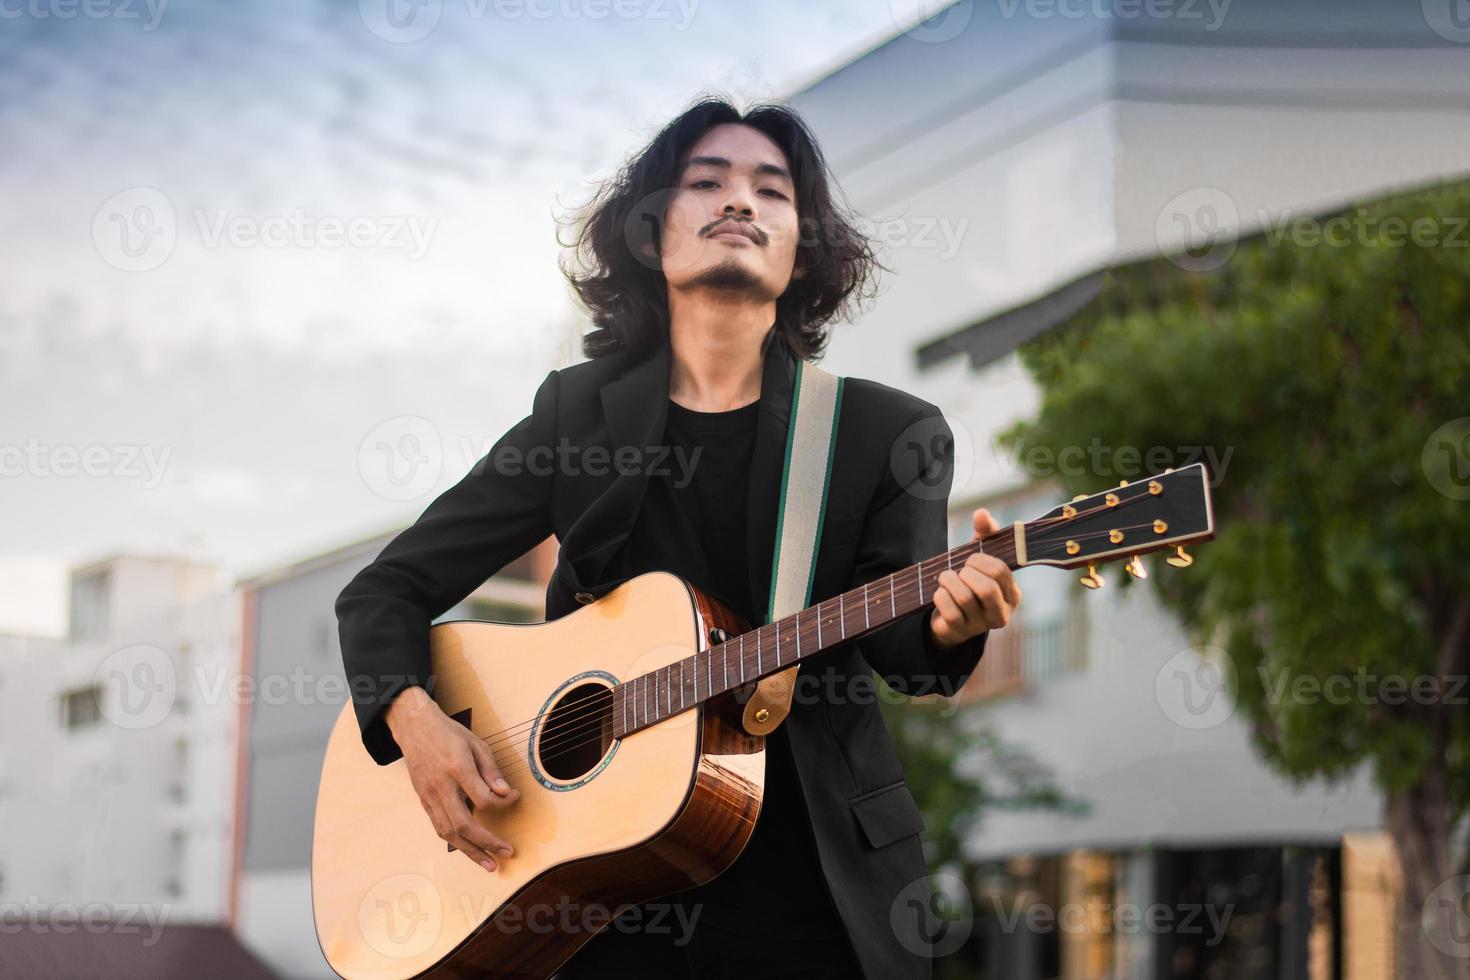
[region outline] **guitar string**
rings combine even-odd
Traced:
[[[558,725],[547,727],[542,734],[542,751],[553,751],[557,749],[575,748],[582,742],[574,742],[567,746],[567,741],[580,733],[584,736],[584,742],[595,737],[587,734],[590,727],[600,727],[604,718],[580,716],[569,718]],[[529,745],[530,739],[506,738],[513,735],[513,729],[507,729],[506,732],[483,736],[481,742],[499,738],[501,745],[491,746],[493,752],[496,749],[517,748],[517,759],[520,755],[519,749]],[[603,688],[599,691],[567,703],[566,707],[574,707],[589,701],[593,698],[606,698],[612,694],[612,689]],[[917,582],[912,585],[903,585],[895,591],[895,597],[903,593],[906,604],[912,588],[916,588]],[[1151,525],[1126,526],[1124,530],[1136,529]],[[532,726],[544,716],[538,716],[528,724]],[[1097,536],[1107,532],[1097,532],[1082,536]],[[760,657],[756,658],[756,670],[760,670]],[[666,670],[673,665],[668,664],[659,670]],[[681,684],[681,691],[686,691],[686,686]],[[601,738],[600,734],[594,738]]]
[[[481,737],[481,741],[490,741],[496,739],[500,739],[500,745],[497,747],[506,747],[512,743],[511,740],[515,735],[521,734],[535,725],[545,717],[545,714],[538,714],[537,716],[527,721],[509,727],[500,731]],[[607,696],[608,692],[615,689],[602,688],[597,692],[577,699],[558,706],[563,709],[570,709],[582,706],[588,702],[595,698]],[[909,584],[909,582],[896,587],[894,591],[894,599],[901,595],[905,597],[905,604],[911,590],[917,587],[918,583]],[[559,734],[564,734],[565,727],[576,723],[582,719],[574,718],[562,723],[562,730],[558,730],[555,725],[546,729],[543,733],[543,740],[548,735],[555,731]],[[1077,536],[1077,540],[1103,536],[1111,533],[1111,529],[1106,531],[1090,532],[1086,534]],[[1125,531],[1138,529],[1151,526],[1150,524],[1140,524],[1117,529]],[[927,559],[919,564],[920,566],[947,556],[942,555],[931,559]],[[674,664],[666,665],[655,670],[665,670],[680,662],[675,660]],[[760,668],[760,657],[756,657],[754,665],[758,672]],[[712,653],[713,648],[710,648],[695,655],[696,657],[702,654],[708,654]],[[749,658],[742,657],[741,662],[749,662]],[[681,690],[685,688],[681,682]],[[491,746],[493,751],[496,746]],[[519,744],[525,744],[524,740]],[[970,542],[966,544],[972,544],[975,542]],[[639,676],[650,676],[647,674]],[[963,544],[960,548],[966,547]],[[769,626],[773,624],[765,624]]]
[[[545,715],[539,714],[533,718],[509,727],[501,731],[492,733],[481,738],[482,741],[488,741],[494,739],[501,739],[501,747],[511,744],[509,737],[525,733],[528,729],[535,726]],[[607,692],[615,689],[601,688],[598,692],[584,696],[558,706],[564,709],[568,709],[581,706],[595,698],[606,696]],[[759,670],[762,657],[753,655],[754,656],[744,656],[737,658],[737,662],[746,663],[751,663],[753,658],[755,668]],[[716,646],[724,646],[731,642],[740,639],[740,636],[749,635],[774,624],[765,624],[764,626],[752,629],[746,633],[735,637],[728,641]],[[894,598],[896,599],[900,596],[906,595],[907,591],[912,586],[903,585],[905,586],[897,586],[893,591]],[[660,670],[667,670],[681,661],[675,661],[671,664],[665,665],[652,671],[639,677],[646,677]],[[695,654],[695,658],[701,655],[711,655],[715,648],[711,647],[699,652]],[[543,738],[552,731],[555,730],[554,726],[549,728],[543,734]],[[945,556],[937,556],[936,558],[926,559],[925,562],[934,561]],[[562,725],[574,723],[581,719],[574,719]],[[814,608],[832,600],[830,599],[810,608]],[[686,662],[693,658],[684,658]],[[681,681],[681,690],[684,686]],[[639,678],[634,678],[630,680],[636,680]],[[519,744],[526,744],[524,741]],[[807,628],[803,627],[803,631]],[[833,599],[838,598],[834,596]]]
[[[550,739],[546,737],[555,729],[549,727],[543,736],[542,751],[553,748],[564,751],[569,748],[575,748],[604,738],[604,734],[601,730],[606,719],[601,717],[575,719],[563,724],[563,730],[558,731],[556,739]],[[947,562],[951,560],[950,556],[955,552],[971,547],[978,542],[972,541],[952,549],[945,554],[921,561],[917,565],[919,570],[915,582],[911,585],[906,583],[900,585],[895,578],[892,589],[894,599],[902,595],[906,605],[909,597],[910,590],[917,588],[921,589],[925,565],[943,559]],[[516,761],[500,770],[502,777],[510,777],[517,776],[530,770],[533,764],[529,751],[516,753]],[[1031,524],[1055,523],[1065,521],[1072,521],[1111,509],[1107,504],[1085,511],[1080,512],[1073,517],[1060,517],[1048,519],[1040,519]],[[716,799],[737,805],[748,802],[748,796],[735,797],[723,792],[717,785],[708,790]],[[1072,540],[1084,540],[1101,537],[1111,533],[1110,529],[1073,536]],[[569,704],[573,705],[598,697],[610,697],[614,689],[604,689],[596,694],[585,696]],[[985,553],[999,556],[1004,555],[1011,559],[1016,556],[1008,548],[998,548]],[[1125,531],[1152,527],[1152,522],[1143,524],[1133,525],[1117,529]],[[568,739],[579,732],[583,733],[580,741],[567,745]],[[1120,500],[1118,507],[1144,496],[1141,494],[1126,500]],[[518,748],[524,748],[529,750],[530,742],[529,738],[519,743]],[[538,715],[537,718],[523,724],[533,726],[545,715]],[[621,741],[621,738],[609,738],[609,743]],[[756,657],[756,667],[758,671],[760,664],[760,656]],[[486,736],[484,740],[496,737],[496,735]],[[799,619],[796,624],[798,629],[801,629]],[[711,653],[712,649],[700,652]],[[598,729],[595,734],[589,730]],[[696,707],[703,702],[696,702]],[[984,544],[983,539],[978,543]],[[566,729],[571,726],[570,732]],[[1010,542],[1015,542],[1013,537]],[[996,537],[1002,537],[997,533]],[[683,686],[681,682],[681,691]]]
[[[542,714],[535,717],[515,724],[501,731],[482,737],[481,741],[486,741],[498,738],[504,740],[511,736],[525,731],[541,720]],[[1014,558],[1014,536],[1007,540],[1004,531],[998,531],[989,537],[996,539],[996,543],[997,547],[990,551],[984,552],[995,556],[1000,557],[1004,556],[1008,559]],[[978,543],[983,546],[987,539],[980,539],[978,542],[974,540],[965,543],[940,555],[925,559],[917,564],[920,570],[920,575],[924,574],[922,567],[930,563],[936,563],[943,559],[948,566],[952,567],[952,561],[951,557],[954,552],[968,549],[972,549],[974,545]],[[1075,517],[1069,518],[1058,517],[1056,518],[1043,518],[1031,523],[1037,524],[1044,523],[1048,521],[1075,520],[1095,514],[1110,509],[1108,505],[1102,504],[1095,508],[1085,511],[1079,512]],[[561,706],[568,709],[576,707],[592,698],[601,696],[601,692],[584,696],[574,701]],[[1119,507],[1126,504],[1150,495],[1140,494],[1135,494],[1134,496],[1120,501]],[[1096,537],[1109,532],[1099,531],[1080,536],[1084,538]],[[1130,528],[1125,528],[1125,530],[1137,529],[1135,527],[1143,527],[1148,525],[1138,525]],[[762,626],[747,632],[754,632],[758,629],[764,629],[766,626]],[[756,663],[757,671],[759,668],[759,658],[758,657]],[[907,567],[916,567],[908,565],[905,569],[901,569],[900,572],[907,570]],[[810,608],[816,608],[823,604],[819,602],[816,606]],[[856,590],[848,590],[844,595]],[[846,605],[845,602],[842,604],[844,609]],[[908,588],[908,586],[902,586],[901,588]],[[743,656],[740,662],[744,662]],[[830,602],[830,599],[823,602]],[[804,612],[808,610],[801,610]]]
[[[600,729],[605,719],[599,716],[590,718],[581,715],[562,722],[559,729],[555,726],[548,727],[542,735],[541,746],[543,755],[550,751],[563,751],[589,744],[594,740],[602,738],[602,733],[591,734],[590,729],[595,728]],[[531,738],[522,739],[504,738],[499,746],[492,746],[492,752],[512,747],[517,749],[516,758],[521,759],[525,754],[518,750],[529,747]],[[514,726],[501,732],[482,737],[481,742],[512,734],[513,729],[523,729],[533,726],[546,715],[542,714],[522,725]],[[566,707],[582,704],[595,697],[610,697],[614,689],[604,688],[597,693],[585,696],[569,703]],[[900,585],[895,591],[895,598],[902,595],[906,604],[909,591],[918,587],[918,583]],[[1076,536],[1075,540],[1109,534],[1111,530]],[[1116,530],[1134,530],[1152,526],[1150,524],[1140,524],[1117,529]],[[661,721],[687,710],[696,705],[691,705],[661,719]],[[568,740],[580,735],[579,740],[570,742]],[[502,770],[502,775],[516,770]],[[755,668],[759,669],[759,659],[757,659]],[[701,653],[709,653],[708,649]],[[681,683],[681,691],[685,687]],[[529,768],[529,760],[525,767]],[[663,669],[673,665],[666,665]]]

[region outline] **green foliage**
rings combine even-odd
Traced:
[[[1307,243],[1308,222],[1243,242],[1219,271],[1191,274],[1162,258],[1110,273],[1101,295],[1077,318],[1023,350],[1023,358],[1044,391],[1039,417],[1008,432],[1006,442],[1026,460],[1028,449],[1085,446],[1171,447],[1177,466],[1189,462],[1178,447],[1210,447],[1225,464],[1215,476],[1217,539],[1197,549],[1194,569],[1178,574],[1162,568],[1151,580],[1200,641],[1223,645],[1235,662],[1239,702],[1267,759],[1290,777],[1341,777],[1369,759],[1387,791],[1414,785],[1429,764],[1448,764],[1454,815],[1465,813],[1470,752],[1470,688],[1442,687],[1431,705],[1412,693],[1446,668],[1461,681],[1470,667],[1463,641],[1449,660],[1442,655],[1458,607],[1470,599],[1470,502],[1437,490],[1428,460],[1449,446],[1428,446],[1432,432],[1470,414],[1470,187],[1460,184],[1362,206],[1345,213],[1358,229],[1331,243]],[[1116,482],[1117,472],[1060,473],[1071,493],[1094,492]],[[1418,236],[1392,236],[1394,229],[1420,229]]]
[[[886,699],[879,702],[901,760],[909,787],[925,816],[927,860],[932,870],[969,864],[964,852],[964,840],[986,813],[998,809],[1039,809],[1083,813],[1086,805],[1066,797],[1056,785],[1051,773],[1024,751],[1001,741],[983,721],[977,707],[966,707],[953,714],[938,707],[944,702],[906,701],[898,703]]]

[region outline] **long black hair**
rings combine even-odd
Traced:
[[[785,153],[795,186],[799,236],[792,282],[778,300],[775,327],[794,354],[812,360],[825,349],[830,321],[852,315],[854,303],[871,293],[879,264],[869,241],[832,197],[826,162],[810,130],[794,110],[777,104],[760,104],[743,113],[723,98],[706,96],[669,123],[574,215],[575,240],[561,243],[573,249],[560,268],[591,315],[593,329],[583,337],[583,353],[594,358],[626,349],[638,358],[669,340],[669,316],[666,284],[659,255],[664,212],[676,188],[684,155],[713,125],[742,123],[766,135]]]

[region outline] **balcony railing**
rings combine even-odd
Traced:
[[[1017,621],[991,635],[979,664],[960,693],[960,700],[967,702],[980,701],[1010,695],[1084,668],[1086,663],[1085,631],[1079,616],[1071,616],[1049,622],[1032,624]]]

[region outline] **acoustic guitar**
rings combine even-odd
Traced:
[[[938,576],[980,548],[1016,569],[1029,566],[1086,567],[1083,585],[1102,587],[1096,564],[1127,557],[1129,574],[1145,576],[1139,555],[1167,549],[1176,567],[1192,562],[1183,546],[1214,535],[1206,469],[1198,464],[1073,500],[1032,521],[1017,523],[753,630],[714,598],[668,572],[643,573],[557,621],[534,625],[460,621],[431,626],[433,697],[443,710],[491,745],[505,777],[521,794],[511,806],[476,816],[516,848],[492,874],[438,837],[420,804],[402,760],[379,767],[363,748],[351,703],[344,708],[329,738],[317,801],[312,862],[312,902],[318,939],[328,964],[346,980],[471,977],[548,978],[622,908],[708,882],[732,864],[748,841],[760,811],[765,775],[764,740],[742,728],[741,705],[758,679],[931,606]],[[565,914],[601,908],[609,915]]]

